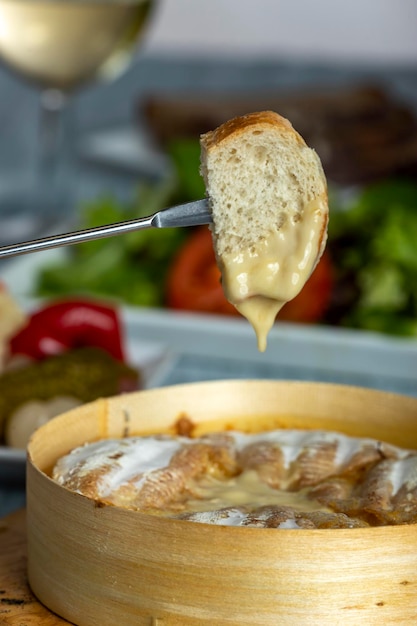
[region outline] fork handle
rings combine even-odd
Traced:
[[[153,227],[152,221],[154,216],[137,219],[81,230],[51,236],[20,243],[0,247],[0,258],[11,257],[54,248],[61,247],[112,236],[129,232]]]
[[[201,224],[208,224],[211,220],[208,212],[206,200],[202,200],[164,209],[148,217],[134,219],[68,233],[60,234],[15,244],[0,247],[0,258],[11,257],[30,253],[109,237],[143,229],[193,226]]]

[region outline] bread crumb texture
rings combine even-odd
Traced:
[[[326,182],[319,157],[313,149],[309,148],[288,120],[273,112],[265,111],[236,118],[201,137],[202,157],[201,172],[204,178],[213,218],[213,233],[217,255],[222,256],[255,246],[274,231],[279,231],[289,219],[294,224],[302,220],[306,207],[319,198],[325,199],[327,195]]]

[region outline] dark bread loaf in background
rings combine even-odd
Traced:
[[[148,96],[143,106],[143,113],[148,125],[159,144],[165,147],[173,138],[198,137],[234,117],[258,110],[276,110],[291,121],[308,144],[318,152],[328,179],[333,182],[345,185],[368,182],[394,175],[415,175],[417,171],[417,119],[411,107],[395,98],[379,86],[366,85],[354,87],[315,89],[308,89],[291,93],[269,92],[253,94],[192,94]]]

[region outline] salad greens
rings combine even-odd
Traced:
[[[164,305],[165,283],[168,269],[174,256],[187,236],[186,229],[151,229],[83,243],[71,248],[68,256],[61,262],[45,268],[40,273],[35,295],[46,297],[69,295],[90,295],[115,299],[131,305],[156,307]],[[126,206],[112,197],[102,197],[80,208],[81,228],[89,228],[105,224],[147,216],[176,203],[190,201],[204,197],[204,182],[199,178],[194,142],[181,142],[172,148],[172,160],[178,164],[176,174],[166,180],[155,183],[144,183],[139,186],[136,200]],[[187,184],[183,179],[186,172],[191,172]]]
[[[337,193],[331,193],[331,215],[327,249],[333,262],[335,283],[331,306],[322,322],[403,335],[417,335],[417,183],[405,180],[388,180],[365,187],[344,207],[339,206]],[[171,262],[187,237],[187,229],[152,229],[82,244],[71,248],[70,255],[58,265],[48,267],[41,272],[36,290],[37,295],[48,297],[67,294],[90,294],[116,299],[128,304],[142,306],[164,306],[166,275]],[[169,146],[169,154],[175,167],[172,178],[152,184],[144,184],[139,187],[137,200],[129,206],[123,206],[113,198],[103,197],[81,209],[82,227],[90,227],[151,214],[167,206],[204,197],[204,184],[199,172],[200,147],[198,140],[176,140]]]
[[[417,185],[411,181],[399,180],[390,180],[371,185],[362,191],[347,209],[331,212],[328,248],[332,256],[336,280],[336,291],[350,282],[350,302],[345,302],[345,310],[341,312],[339,322],[343,325],[395,334],[417,335]]]

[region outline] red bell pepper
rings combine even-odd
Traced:
[[[27,324],[10,340],[10,355],[18,354],[27,356],[35,360],[39,360],[74,349],[88,346],[101,348],[117,360],[124,361],[124,357],[121,326],[117,310],[112,306],[94,301],[78,299],[53,302],[30,315]]]

